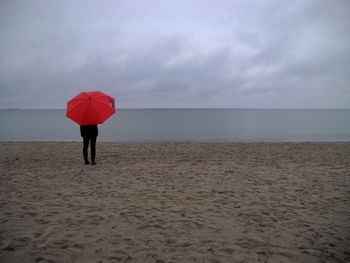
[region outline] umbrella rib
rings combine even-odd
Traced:
[[[103,106],[109,108],[107,109],[111,109],[116,110],[110,107],[108,102],[100,101],[96,101],[96,103],[103,105]],[[100,115],[99,113],[98,115],[99,119],[102,120],[101,116]]]
[[[82,106],[84,107],[82,111],[83,112],[85,112],[86,108],[90,105],[86,104]],[[85,114],[81,114],[80,118],[79,122],[80,120],[80,123],[82,123],[84,115]]]
[[[68,111],[67,109],[67,114],[74,110],[75,108],[80,106],[80,105],[84,103],[84,100],[82,99],[78,99],[81,100],[77,102],[74,106],[75,107],[73,107]]]
[[[91,106],[94,110],[96,114],[96,115],[98,118],[99,122],[101,122],[101,118],[102,119],[100,115],[98,110],[96,108],[94,104],[91,105]],[[95,104],[97,102],[96,100]]]

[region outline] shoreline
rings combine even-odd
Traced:
[[[82,158],[82,145],[81,141],[65,142],[60,141],[23,142],[0,142],[0,262],[20,262],[36,262],[44,261],[65,262],[175,262],[345,262],[350,260],[350,142],[188,142],[109,142],[97,141],[97,166],[84,165]]]
[[[294,143],[301,144],[314,144],[312,143],[319,144],[329,143],[344,144],[349,144],[350,142],[349,140],[324,140],[320,141],[304,140],[291,140],[287,141],[283,140],[134,140],[116,141],[102,140],[97,137],[97,143],[105,143],[116,144],[121,143],[126,144],[124,143],[137,144],[158,144],[177,143],[181,144],[182,143],[211,143],[215,144],[216,143],[220,144],[224,143],[231,144],[255,144],[253,143],[261,144],[265,143],[268,144],[277,143],[296,144]],[[82,142],[82,138],[79,140],[46,140],[48,141],[42,140],[0,140],[0,144],[5,143],[77,143]]]

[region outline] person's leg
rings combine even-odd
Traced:
[[[91,156],[92,164],[94,165],[96,164],[95,160],[96,152],[96,143],[97,137],[92,137],[94,138],[90,138],[91,142]]]
[[[88,157],[88,150],[89,142],[89,138],[85,137],[83,137],[83,155],[85,163],[85,164],[89,164]]]

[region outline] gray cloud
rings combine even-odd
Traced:
[[[116,97],[120,107],[195,107],[332,108],[350,108],[350,51],[348,45],[350,38],[350,17],[348,1],[303,1],[237,1],[177,1],[165,4],[161,1],[140,2],[126,1],[34,1],[2,1],[0,11],[0,76],[0,108],[16,107],[33,108],[64,108],[66,100],[82,90],[103,90]]]

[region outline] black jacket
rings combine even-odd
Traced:
[[[82,137],[93,138],[98,136],[98,128],[96,124],[94,125],[84,125],[80,126],[80,132]]]

